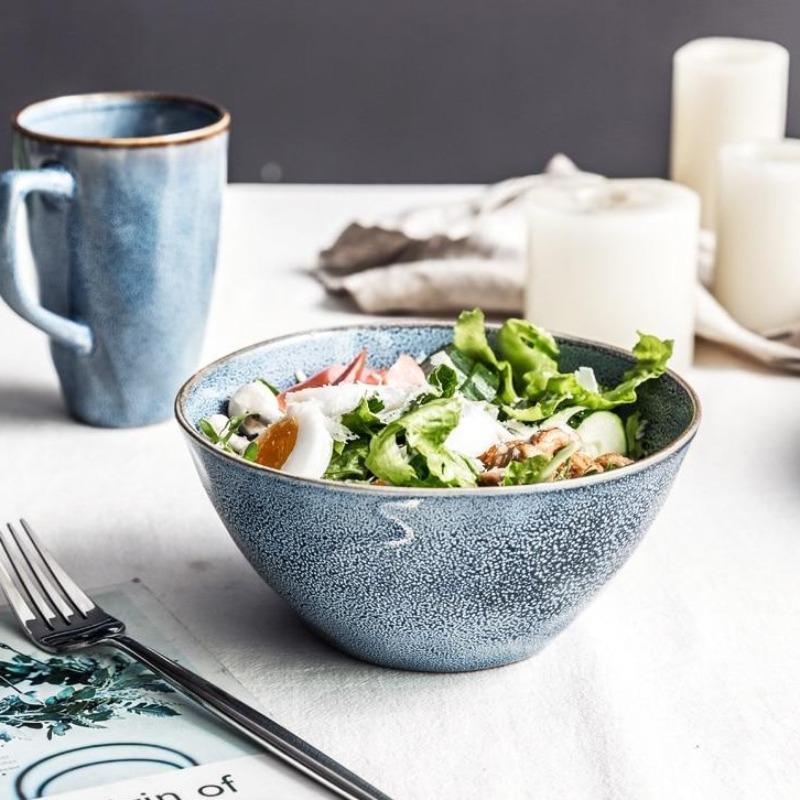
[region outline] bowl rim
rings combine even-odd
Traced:
[[[211,453],[244,469],[249,469],[269,475],[278,480],[302,486],[315,486],[337,491],[408,497],[496,496],[511,494],[534,494],[562,491],[616,481],[645,470],[665,460],[680,450],[694,438],[702,417],[701,403],[697,394],[687,381],[669,367],[665,373],[685,391],[692,404],[692,416],[689,423],[679,436],[665,446],[624,468],[597,474],[554,482],[502,487],[454,487],[448,488],[383,486],[296,476],[246,460],[218,448],[204,437],[186,418],[183,407],[189,393],[201,380],[227,362],[252,351],[288,340],[301,341],[316,335],[361,330],[375,330],[392,327],[413,328],[453,328],[454,322],[414,318],[400,320],[383,320],[375,322],[354,323],[310,329],[276,336],[244,347],[222,356],[197,370],[179,389],[174,402],[174,413],[177,421],[189,437]],[[623,348],[594,340],[553,332],[553,336],[567,342],[586,345],[629,358],[632,354]],[[486,322],[487,330],[494,331],[500,329],[500,324]]]

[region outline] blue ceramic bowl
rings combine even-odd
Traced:
[[[235,352],[198,371],[177,396],[176,411],[204,487],[231,536],[262,578],[293,607],[305,622],[339,648],[361,659],[391,667],[442,672],[472,670],[508,664],[534,654],[565,628],[631,554],[662,505],[700,420],[699,400],[689,386],[672,372],[641,387],[639,407],[649,421],[644,443],[651,455],[625,469],[581,479],[522,487],[469,489],[414,489],[368,486],[298,478],[240,460],[215,448],[196,431],[199,419],[225,409],[227,399],[240,385],[261,376],[285,388],[298,368],[310,374],[331,363],[347,361],[365,346],[374,365],[389,365],[400,353],[427,354],[452,341],[452,325],[411,322],[323,330],[278,338]],[[592,365],[602,383],[615,383],[633,360],[625,351],[583,340],[560,337],[563,370]]]

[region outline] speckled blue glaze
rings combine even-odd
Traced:
[[[0,293],[15,310],[51,336],[51,351],[68,409],[77,419],[100,426],[139,426],[169,417],[176,389],[197,362],[202,341],[216,259],[221,197],[226,175],[228,114],[205,101],[141,93],[123,93],[66,97],[31,105],[15,117],[14,170],[0,177]],[[26,289],[16,253],[16,211],[21,203],[27,203],[30,238],[39,278],[39,299]]]
[[[299,479],[233,458],[210,446],[195,430],[198,419],[224,409],[226,400],[238,386],[260,375],[285,388],[298,367],[310,373],[330,363],[346,361],[362,348],[369,347],[371,363],[388,365],[401,353],[427,354],[451,341],[452,327],[411,323],[328,330],[277,339],[234,354],[200,371],[180,392],[175,407],[204,487],[230,534],[258,573],[321,635],[351,655],[385,666],[428,671],[464,671],[504,665],[532,655],[564,628],[633,552],[664,501],[700,418],[695,394],[672,373],[642,387],[639,406],[650,423],[645,444],[654,454],[631,468],[575,481],[507,489],[423,490],[372,487]],[[616,381],[632,360],[621,351],[583,341],[561,339],[563,369],[592,365],[602,383]]]

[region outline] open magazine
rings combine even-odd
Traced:
[[[55,656],[38,650],[22,636],[8,609],[0,609],[0,796],[6,800],[27,800],[43,797],[55,800],[184,800],[219,797],[240,800],[300,800],[325,797],[329,794],[212,718],[139,663],[122,653],[102,648]],[[94,594],[100,605],[126,622],[130,633],[249,703],[253,702],[241,685],[198,643],[140,582],[134,582]]]

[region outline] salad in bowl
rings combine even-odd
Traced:
[[[176,397],[176,413],[202,484],[222,522],[248,561],[309,627],[347,653],[389,667],[438,671],[458,671],[500,666],[534,654],[561,632],[630,556],[658,513],[700,423],[700,404],[690,386],[666,367],[671,343],[641,334],[632,352],[570,336],[554,337],[521,319],[486,325],[480,311],[467,311],[456,322],[384,321],[289,334],[243,348],[202,368],[189,379]]]
[[[490,344],[480,309],[461,312],[454,326],[451,343],[431,353],[401,353],[389,367],[370,365],[368,349],[362,349],[347,363],[333,363],[309,376],[298,372],[295,383],[280,391],[267,376],[255,375],[231,393],[225,411],[200,419],[199,431],[216,447],[247,460],[297,477],[361,483],[367,485],[427,488],[457,488],[513,486],[562,481],[622,469],[644,456],[643,435],[648,422],[636,408],[638,386],[665,373],[673,343],[641,332],[631,352],[636,361],[613,386],[601,386],[592,367],[585,364],[565,372],[559,369],[560,348],[552,334],[523,319],[508,319],[500,326]]]

